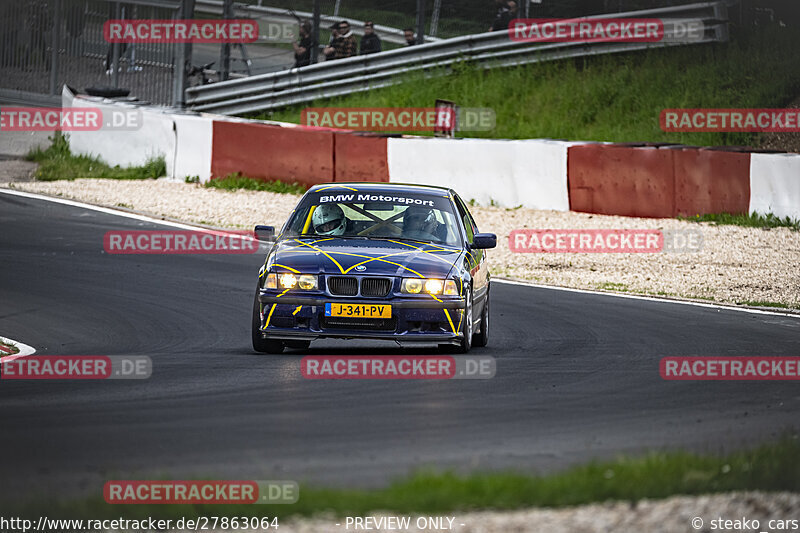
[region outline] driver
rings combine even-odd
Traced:
[[[317,207],[312,216],[312,223],[315,233],[319,235],[325,235],[340,236],[344,234],[347,226],[347,219],[343,211],[339,205],[333,204],[322,204]]]
[[[406,238],[424,241],[431,241],[438,240],[434,233],[438,227],[438,223],[435,215],[432,209],[421,207],[414,206],[406,208],[403,218],[403,231],[402,236]]]

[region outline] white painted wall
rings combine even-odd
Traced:
[[[782,218],[788,216],[795,219],[800,219],[800,154],[764,154],[752,153],[751,157],[750,170],[750,212],[756,211],[761,214],[771,213]]]
[[[569,210],[567,179],[567,148],[574,143],[545,140],[494,140],[472,139],[406,138],[389,138],[387,144],[390,181],[402,183],[419,183],[453,187],[466,202],[472,199],[487,206],[492,200],[499,206],[512,207],[519,205],[532,208],[565,211]]]

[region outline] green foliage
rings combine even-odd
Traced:
[[[214,188],[232,191],[245,189],[246,190],[266,191],[285,194],[302,195],[308,188],[300,183],[287,183],[279,180],[265,181],[245,176],[240,173],[236,173],[227,176],[223,178],[211,179],[203,185],[208,188]]]
[[[794,53],[800,46],[800,33],[790,28],[770,27],[761,31],[740,35],[729,43],[676,47],[486,70],[477,68],[465,62],[455,62],[449,74],[441,76],[431,72],[407,75],[402,84],[280,110],[270,114],[262,113],[257,117],[298,123],[303,107],[432,107],[437,98],[455,101],[459,106],[493,108],[498,123],[492,131],[458,133],[467,137],[524,139],[537,138],[624,142],[668,142],[692,145],[758,145],[758,135],[746,133],[669,133],[661,131],[659,119],[661,110],[671,108],[760,108],[785,106],[800,94],[800,54]]]
[[[679,219],[696,222],[712,222],[716,225],[736,225],[746,227],[768,228],[783,227],[787,227],[795,231],[800,231],[800,219],[792,219],[788,216],[783,218],[778,217],[771,213],[764,215],[754,212],[748,215],[746,214],[727,214],[729,213],[696,215],[693,217],[678,217]]]
[[[612,461],[595,461],[550,475],[528,475],[518,472],[473,474],[465,477],[452,473],[422,472],[379,489],[327,489],[302,486],[298,502],[290,505],[107,505],[100,496],[85,501],[59,502],[43,499],[13,511],[20,516],[57,516],[65,518],[145,518],[149,516],[165,518],[208,516],[271,516],[312,515],[325,512],[341,516],[366,515],[377,510],[401,513],[436,513],[486,509],[510,509],[532,507],[564,507],[611,500],[630,501],[664,498],[675,495],[692,495],[747,490],[796,492],[800,490],[800,443],[795,435],[788,435],[776,443],[726,455],[701,455],[685,452],[653,452],[637,458],[621,457]]]
[[[163,157],[150,159],[143,166],[122,168],[118,166],[112,167],[102,162],[99,158],[83,155],[73,155],[70,150],[68,140],[61,132],[57,132],[50,138],[52,142],[51,146],[44,150],[38,147],[28,153],[27,159],[39,163],[35,178],[42,181],[69,180],[84,178],[125,179],[152,179],[166,175],[166,164]]]

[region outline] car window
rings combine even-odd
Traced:
[[[457,194],[454,197],[459,214],[467,234],[467,240],[471,245],[473,242],[474,236],[478,231],[476,223],[469,212],[465,204]]]
[[[432,195],[418,195],[389,192],[382,193],[356,194],[311,194],[304,197],[285,227],[284,235],[288,237],[305,236],[402,239],[443,245],[458,246],[459,234],[456,222],[456,216],[446,194]],[[356,201],[360,199],[377,199],[377,201]]]

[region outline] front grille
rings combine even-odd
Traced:
[[[366,330],[389,331],[395,331],[397,326],[397,321],[396,317],[388,319],[371,319],[340,317],[326,317],[322,316],[320,321],[322,329],[357,329]]]
[[[375,278],[369,277],[367,278],[363,278],[361,282],[361,295],[367,297],[383,297],[389,294],[392,286],[392,280],[388,278]]]
[[[331,294],[343,296],[355,296],[358,292],[358,282],[356,277],[329,277],[327,280],[328,288]]]

